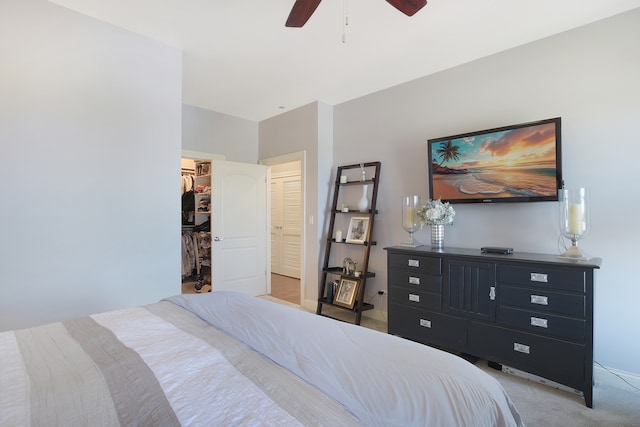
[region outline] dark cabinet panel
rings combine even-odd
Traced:
[[[550,336],[564,338],[580,342],[584,342],[585,336],[585,322],[584,318],[579,318],[563,316],[559,316],[545,313],[539,313],[506,307],[501,307],[499,314],[499,324]]]
[[[395,313],[393,318],[389,317],[388,329],[390,334],[398,335],[422,343],[428,343],[434,345],[446,347],[453,350],[467,352],[467,320],[449,316],[438,313],[408,307],[391,302],[389,304],[389,310]]]
[[[552,255],[521,253],[507,255],[483,254],[478,250],[458,248],[432,249],[428,247],[409,248],[403,247],[389,247],[388,252],[389,332],[415,341],[466,353],[537,375],[582,391],[587,406],[592,407],[593,357],[593,298],[594,270],[599,268],[601,260],[597,259],[579,263],[561,260]]]
[[[585,349],[584,345],[578,344],[514,330],[476,322],[471,322],[469,326],[469,353],[474,354],[480,354],[492,361],[514,367],[523,371],[544,377],[554,381],[584,391],[584,365],[583,361]]]
[[[389,301],[405,305],[410,307],[436,311],[441,311],[441,298],[440,294],[425,292],[420,291],[422,290],[410,290],[403,288],[397,288],[389,291]]]
[[[401,253],[388,253],[388,263],[390,268],[412,271],[412,272],[441,275],[442,261],[439,257],[428,257],[415,254]]]
[[[393,277],[392,278],[394,284],[401,286],[409,290],[417,290],[440,294],[442,293],[442,277],[437,275],[428,275],[409,271],[397,270],[393,269],[392,272]]]
[[[444,264],[444,312],[465,317],[487,320],[495,319],[496,296],[495,279],[495,264],[474,262],[455,259],[445,259]]]
[[[536,264],[522,266],[510,265],[499,266],[498,271],[498,280],[503,283],[507,283],[523,285],[535,285],[542,288],[555,289],[562,289],[580,292],[585,292],[586,276],[586,270],[582,269],[568,269],[552,268],[546,265]]]
[[[580,317],[584,318],[586,309],[586,297],[584,293],[553,292],[547,289],[514,287],[509,285],[501,284],[500,289],[500,302],[501,306],[511,306],[539,312],[546,312],[566,315]]]

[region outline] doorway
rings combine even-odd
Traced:
[[[207,245],[198,246],[197,257],[201,269],[206,268],[211,285],[206,289],[218,291],[230,290],[252,295],[262,295],[268,292],[268,260],[269,256],[268,233],[267,166],[261,165],[233,162],[214,158],[200,163],[207,165],[207,170],[202,174],[207,180],[207,185],[203,187],[208,193],[206,207],[202,207],[196,193],[196,219],[193,231],[207,239]],[[206,229],[198,229],[200,223],[198,215],[205,215],[209,220],[205,223]],[[197,179],[198,174],[196,171],[196,183],[201,184]]]
[[[269,166],[270,184],[270,210],[271,218],[270,222],[271,274],[270,296],[302,306],[304,299],[304,280],[305,272],[304,263],[305,221],[304,162],[305,158],[304,151],[287,155],[264,159],[260,163]]]

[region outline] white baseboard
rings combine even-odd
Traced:
[[[596,364],[594,366],[594,382],[597,387],[597,382],[605,383],[610,386],[621,389],[630,389],[634,387],[640,390],[640,376],[635,375],[630,373],[600,366]],[[538,376],[504,365],[502,369],[503,372],[528,380],[547,385],[556,389],[561,390],[575,394],[579,396],[583,396],[582,392],[572,388]]]
[[[617,388],[633,388],[640,389],[640,376],[628,372],[622,371],[596,364],[594,366],[594,375],[595,381],[602,381],[602,382]]]
[[[385,301],[386,303],[387,294],[383,295],[376,295],[372,302],[375,307],[371,310],[367,310],[362,313],[364,317],[368,317],[377,320],[387,322],[388,318],[386,311],[383,311],[382,307],[386,306]]]

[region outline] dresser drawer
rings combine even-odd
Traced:
[[[399,287],[391,286],[389,289],[389,301],[416,308],[437,311],[441,311],[442,305],[442,296],[438,293],[432,293],[420,290],[421,289],[408,289],[404,287]]]
[[[442,273],[442,259],[439,257],[428,257],[419,255],[398,253],[390,253],[388,255],[388,268],[404,269],[421,273],[441,275]]]
[[[410,308],[390,302],[389,305],[389,318],[388,329],[389,333],[413,340],[422,343],[442,346],[453,350],[466,351],[467,333],[467,320],[432,312]]]
[[[577,389],[583,389],[585,385],[585,346],[523,332],[518,332],[492,325],[475,322],[469,322],[469,353],[482,356],[483,358],[550,379]]]
[[[410,290],[418,290],[441,294],[442,292],[442,276],[424,274],[403,270],[389,270],[389,285],[394,287],[397,286],[401,286]]]
[[[586,305],[586,299],[584,294],[571,294],[559,292],[555,292],[542,288],[523,288],[504,285],[500,285],[499,292],[500,305],[503,306],[507,305],[535,311],[563,314],[584,318],[585,314]]]
[[[562,290],[567,290],[579,292],[585,292],[586,284],[585,271],[574,269],[559,269],[551,268],[541,265],[522,266],[502,265],[498,265],[497,276],[497,282],[504,283]]]
[[[569,339],[575,341],[584,342],[585,338],[585,320],[581,319],[536,312],[505,307],[500,307],[498,313],[498,323],[501,325],[514,327],[520,329],[526,330],[543,335]]]

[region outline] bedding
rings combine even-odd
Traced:
[[[522,426],[520,416],[506,393],[495,379],[461,358],[410,341],[238,293],[214,292],[203,295],[179,295],[150,305],[113,311],[28,329],[0,333],[0,426],[203,426],[256,425],[275,426],[316,425],[339,426],[362,425],[401,426]]]

